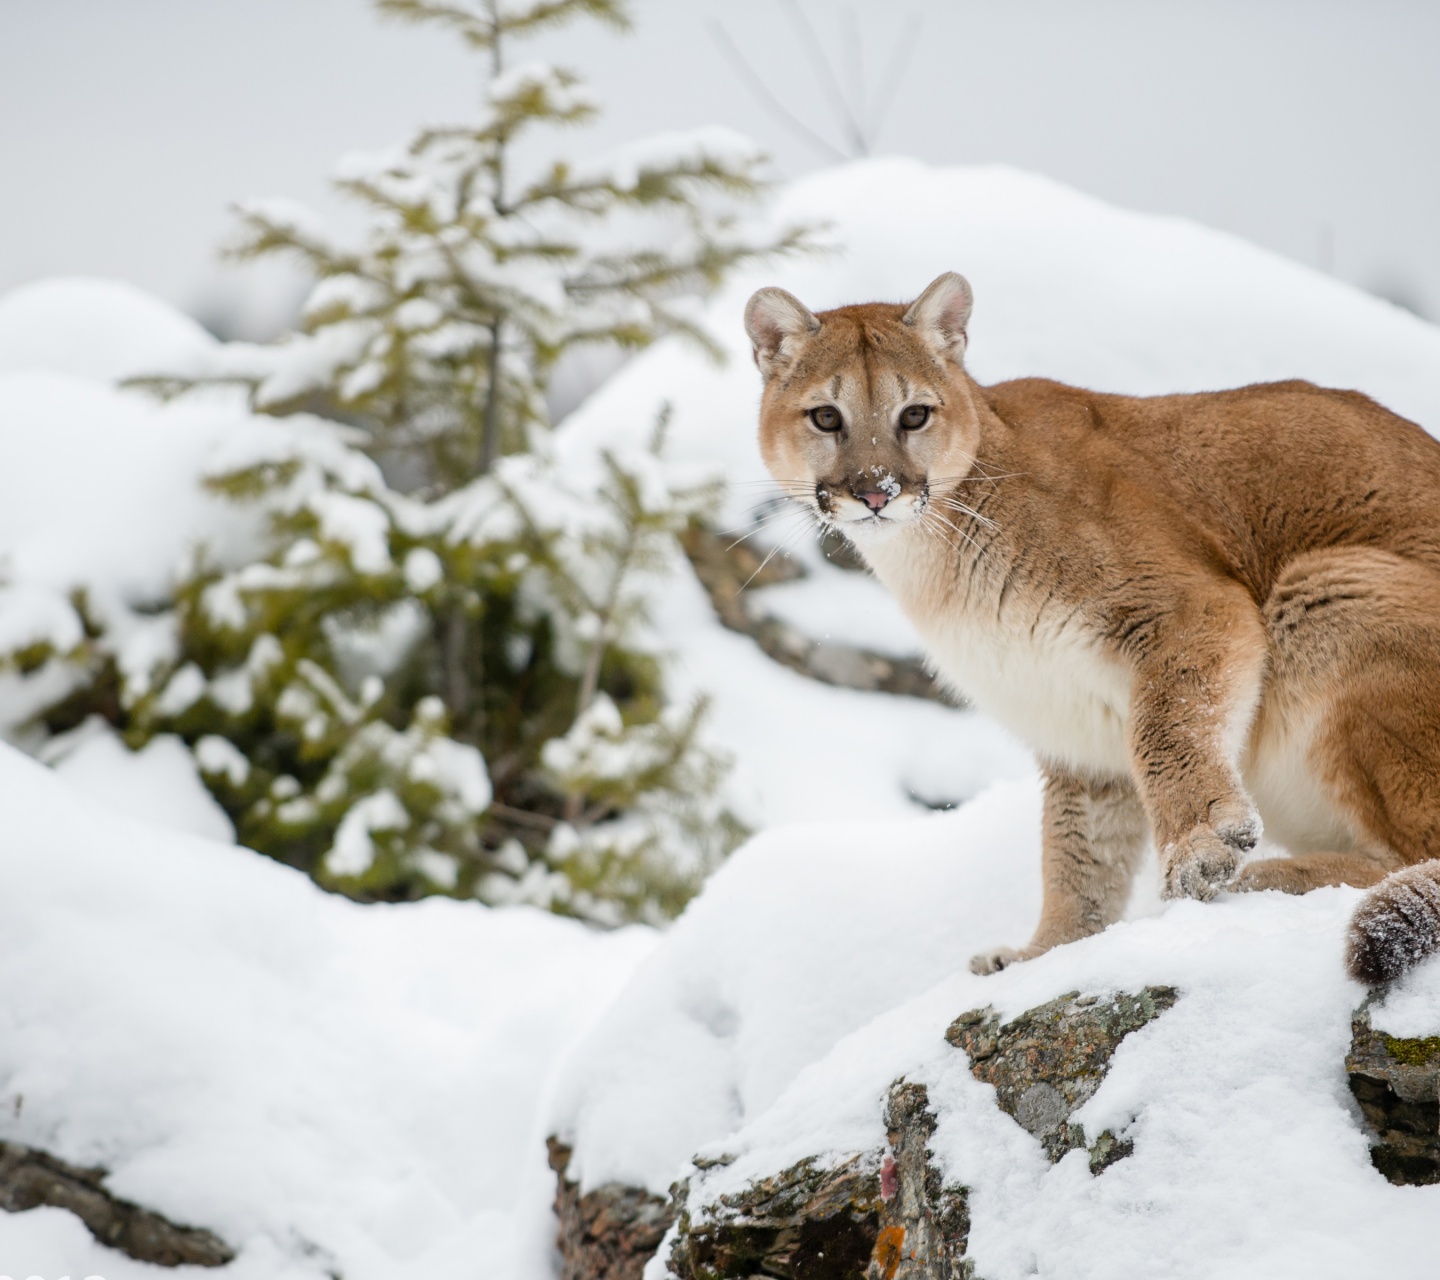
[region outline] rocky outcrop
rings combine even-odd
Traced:
[[[1352,1018],[1352,1044],[1345,1063],[1350,1087],[1372,1136],[1371,1158],[1376,1169],[1395,1185],[1426,1185],[1440,1183],[1440,1037],[1398,1038],[1372,1028],[1368,1000]]]
[[[108,1172],[102,1168],[83,1168],[65,1162],[41,1150],[14,1143],[0,1141],[0,1209],[18,1213],[44,1205],[66,1209],[78,1216],[97,1241],[140,1261],[167,1267],[186,1265],[220,1267],[234,1259],[234,1251],[208,1230],[175,1224],[158,1214],[115,1196],[101,1185]]]
[[[886,1146],[830,1165],[811,1159],[719,1194],[707,1193],[707,1174],[731,1158],[695,1160],[697,1174],[672,1188],[669,1203],[636,1188],[603,1187],[584,1195],[566,1178],[570,1149],[551,1138],[551,1162],[560,1179],[556,1202],[563,1280],[636,1280],[673,1222],[665,1263],[678,1280],[974,1280],[973,1263],[967,1256],[970,1221],[967,1188],[946,1183],[930,1149],[937,1122],[924,1084],[900,1079],[889,1088],[885,1104]],[[1000,1108],[1040,1141],[1052,1160],[1086,1145],[1084,1131],[1069,1118],[1099,1087],[1118,1043],[1172,1006],[1178,997],[1173,987],[1148,987],[1138,993],[1099,997],[1071,993],[1004,1022],[989,1008],[962,1013],[945,1033],[948,1041],[966,1054],[974,1077],[994,1086]],[[1107,1132],[1089,1145],[1091,1173],[1097,1174],[1132,1150],[1128,1141]]]
[[[1123,993],[1102,999],[1073,992],[1030,1010],[1004,1025],[992,1010],[975,1010],[961,1015],[949,1028],[945,1038],[968,1055],[975,1078],[996,1088],[998,1105],[1041,1143],[1053,1163],[1069,1151],[1087,1146],[1083,1129],[1068,1118],[1095,1093],[1121,1040],[1173,1006],[1179,995],[1173,987],[1152,986],[1136,994]],[[1098,1173],[1132,1151],[1130,1142],[1107,1131],[1088,1147],[1092,1172]]]
[[[691,1186],[677,1186],[678,1229],[667,1259],[668,1270],[680,1280],[749,1280],[757,1276],[796,1280],[970,1280],[974,1269],[965,1256],[969,1230],[968,1193],[964,1187],[946,1186],[933,1163],[928,1145],[936,1124],[924,1085],[898,1080],[889,1091],[886,1104],[887,1150],[858,1156],[831,1168],[808,1160],[701,1206],[690,1207]]]
[[[879,1228],[866,1275],[869,1280],[971,1280],[974,1274],[973,1263],[966,1258],[970,1223],[967,1188],[946,1184],[933,1163],[929,1143],[937,1124],[924,1086],[901,1081],[892,1086],[887,1099],[886,1120],[889,1150],[882,1160],[880,1172],[881,1205]]]
[[[835,686],[913,696],[959,705],[939,687],[919,659],[888,656],[861,648],[812,639],[785,622],[752,609],[743,591],[792,580],[804,575],[803,567],[782,553],[767,554],[744,543],[734,543],[695,522],[682,534],[681,543],[723,626],[751,637],[770,658],[817,681]]]

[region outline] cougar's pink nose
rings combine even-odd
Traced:
[[[866,504],[874,513],[879,511],[890,501],[890,494],[882,490],[857,490],[855,496]]]

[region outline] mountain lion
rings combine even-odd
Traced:
[[[1323,885],[1373,886],[1351,922],[1348,967],[1364,983],[1390,980],[1440,945],[1440,441],[1361,394],[1292,381],[1217,392],[1141,398],[1093,392],[1037,378],[981,387],[963,369],[972,290],[962,276],[945,273],[912,304],[849,305],[816,315],[780,288],[756,292],[744,317],[763,379],[760,450],[777,483],[850,541],[916,625],[939,676],[1030,744],[1044,773],[1043,911],[1030,944],[977,955],[971,968],[985,974],[1103,929],[1121,914],[1148,835],[1158,851],[1166,896],[1210,899],[1219,889],[1304,891]],[[1241,863],[1262,833],[1262,829],[1294,855]]]

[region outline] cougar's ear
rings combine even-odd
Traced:
[[[967,342],[967,327],[973,304],[972,290],[965,278],[957,273],[948,272],[937,277],[908,309],[903,318],[904,323],[914,328],[937,353],[944,355],[958,363],[962,361]]]
[[[775,287],[762,288],[752,295],[745,309],[745,326],[753,346],[756,363],[766,380],[792,359],[800,339],[818,332],[821,322],[797,299],[785,290]]]

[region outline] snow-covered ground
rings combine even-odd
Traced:
[[[510,1215],[518,1183],[545,1175],[536,1107],[556,1057],[608,1001],[656,939],[647,929],[603,933],[528,908],[497,909],[445,900],[367,908],[320,891],[305,876],[241,849],[141,823],[83,797],[51,771],[0,744],[0,859],[7,891],[0,900],[0,1101],[4,1137],[112,1170],[109,1188],[179,1221],[207,1226],[241,1249],[227,1274],[243,1280],[319,1280],[335,1268],[350,1280],[393,1280],[403,1274],[449,1280],[506,1274],[511,1247]],[[0,1215],[0,1267],[12,1275],[97,1275],[122,1280],[166,1274],[96,1245],[76,1218],[59,1209]]]
[[[711,736],[734,757],[733,804],[763,834],[726,867],[659,947],[649,931],[604,935],[533,912],[445,902],[362,909],[264,859],[185,831],[224,838],[186,760],[158,743],[137,759],[94,729],[55,749],[56,772],[0,748],[8,891],[0,908],[0,1135],[115,1169],[113,1189],[243,1246],[233,1276],[546,1277],[551,1188],[539,1141],[552,1123],[574,1133],[586,1179],[621,1176],[663,1189],[699,1144],[740,1154],[734,1176],[814,1151],[873,1144],[884,1086],[902,1072],[927,1080],[955,1116],[936,1137],[946,1170],[975,1186],[973,1247],[984,1275],[1427,1275],[1418,1252],[1440,1207],[1440,1189],[1390,1189],[1370,1168],[1338,1067],[1354,989],[1338,965],[1349,891],[1169,906],[1142,892],[1131,924],[988,980],[962,972],[974,950],[1027,936],[1038,898],[1036,799],[1025,754],[993,725],[934,704],[807,683],[719,626],[688,570],[673,578],[655,619],[677,690],[712,694]],[[1198,226],[1116,210],[1042,179],[1002,169],[940,170],[888,159],[815,175],[782,192],[773,217],[826,220],[836,250],[733,283],[709,310],[727,365],[667,341],[627,365],[565,423],[560,445],[578,467],[608,443],[643,445],[660,401],[672,401],[671,454],[679,466],[720,467],[733,483],[727,519],[742,530],[768,495],[752,432],[759,389],[738,320],[745,296],[758,284],[783,284],[811,305],[912,296],[943,269],[963,270],[976,288],[970,367],[983,381],[1032,372],[1132,393],[1197,389],[1293,375],[1363,389],[1434,429],[1440,422],[1440,330],[1315,273]],[[0,299],[0,586],[37,634],[77,625],[65,594],[79,585],[150,645],[143,612],[196,539],[231,546],[249,536],[243,519],[200,493],[194,481],[215,451],[274,428],[223,395],[161,407],[110,382],[198,358],[211,339],[157,303],[115,283],[42,283]],[[1169,981],[1186,992],[1177,1007],[1124,1046],[1085,1123],[1136,1123],[1137,1154],[1092,1183],[1073,1160],[1048,1168],[938,1038],[956,1012],[991,1001],[1010,1013],[1069,989]],[[875,584],[832,566],[800,541],[812,577],[756,596],[816,636],[904,654],[915,642]],[[24,1274],[157,1275],[99,1246],[64,1212],[0,1215],[0,1267]],[[1440,1030],[1440,974],[1432,962],[1407,987],[1404,1031]],[[556,1061],[633,974],[633,982],[545,1099]],[[960,800],[985,792],[955,813],[924,816],[911,797]],[[0,709],[20,720],[13,677],[0,677]]]

